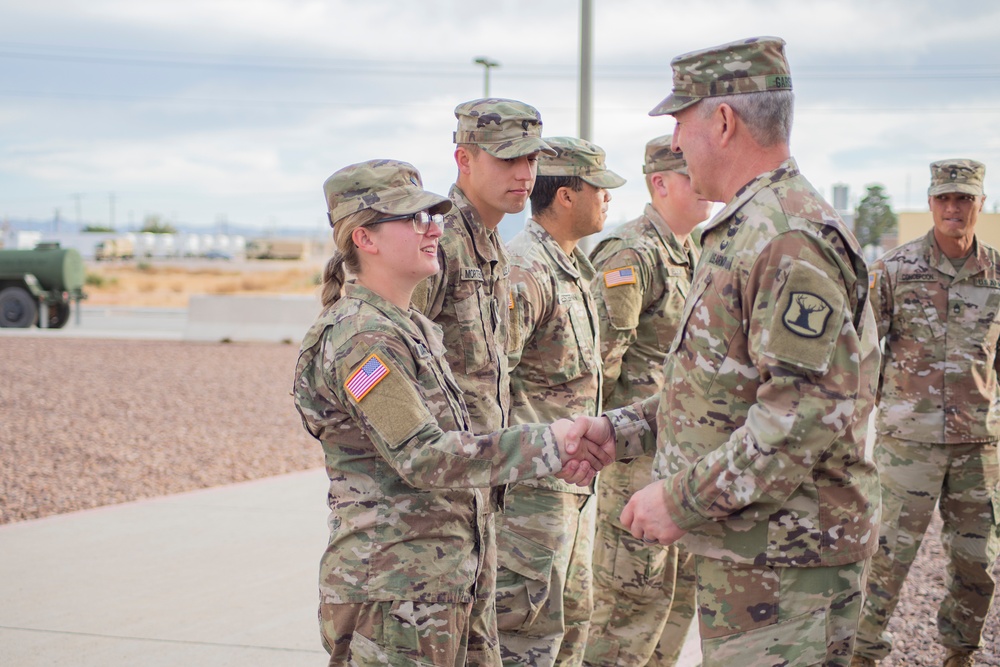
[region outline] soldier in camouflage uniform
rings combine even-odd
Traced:
[[[508,339],[510,289],[509,276],[509,257],[496,229],[505,214],[520,212],[525,207],[536,176],[538,154],[553,152],[541,138],[542,122],[538,110],[515,100],[488,98],[462,103],[456,107],[455,158],[460,173],[448,196],[455,207],[445,216],[445,232],[439,247],[440,272],[414,290],[413,306],[443,328],[447,360],[456,376],[472,418],[472,431],[478,435],[493,432],[508,425],[510,406],[510,387],[506,358]]]
[[[780,38],[754,38],[679,56],[673,60],[674,92],[650,113],[675,115],[674,149],[683,151],[695,191],[706,199],[728,202],[702,233],[703,250],[676,336],[668,351],[662,395],[592,420],[580,418],[573,431],[600,443],[616,440],[623,456],[650,450],[655,432],[654,482],[632,496],[621,520],[634,537],[670,544],[677,540],[694,555],[704,667],[795,665],[848,666],[862,604],[863,582],[870,556],[876,548],[880,505],[877,471],[865,454],[867,423],[873,405],[880,361],[874,316],[868,301],[868,272],[856,239],[800,172],[788,149],[792,106],[791,79]]]
[[[484,590],[491,600],[494,593],[496,556],[489,487],[560,471],[564,456],[556,445],[571,422],[514,427],[492,435],[474,436],[470,431],[471,419],[446,361],[439,327],[408,307],[413,287],[438,269],[436,246],[441,235],[440,214],[452,207],[448,199],[423,191],[418,172],[409,164],[385,159],[352,165],[335,173],[323,185],[338,250],[325,272],[324,310],[303,340],[292,391],[305,428],[323,445],[329,478],[330,542],[321,560],[319,613],[323,643],[330,654],[329,665],[500,665],[494,607],[474,604]],[[357,278],[344,285],[344,264]]]
[[[587,141],[566,137],[545,138],[557,154],[541,158],[531,199],[532,217],[507,247],[511,255],[511,350],[509,356],[512,401],[511,421],[515,424],[546,422],[582,414],[596,416],[600,411],[602,374],[599,354],[597,313],[588,289],[594,269],[577,244],[580,239],[603,229],[611,190],[624,184],[624,179],[606,168],[604,150]],[[591,487],[579,487],[550,477],[522,482],[508,489],[504,513],[497,518],[498,551],[497,610],[502,658],[507,666],[570,667],[581,665],[592,612],[591,568],[595,511]]]
[[[538,176],[531,194],[531,218],[507,246],[511,256],[511,350],[508,356],[511,372],[511,423],[524,424],[580,415],[598,415],[601,398],[601,361],[598,351],[597,314],[588,290],[595,271],[577,244],[580,239],[603,229],[611,190],[626,181],[605,167],[604,150],[587,141],[570,137],[549,137],[545,140],[557,153],[539,159]],[[592,612],[591,581],[594,523],[593,488],[567,484],[552,476],[511,486],[503,514],[496,520],[499,569],[497,573],[497,612],[504,665],[581,665]]]
[[[1000,407],[997,372],[1000,337],[1000,252],[976,239],[974,228],[984,203],[984,164],[970,160],[955,159],[932,162],[929,204],[935,227],[926,235],[889,252],[872,266],[872,301],[885,351],[876,425],[877,435],[875,454],[881,477],[883,504],[879,549],[873,560],[854,665],[870,666],[890,652],[893,637],[885,630],[936,504],[943,520],[942,541],[948,560],[945,597],[937,614],[940,641],[948,650],[945,667],[973,666],[973,652],[980,646],[984,622],[995,592],[992,568],[1000,548],[1000,498],[997,443],[1000,438]]]
[[[683,155],[671,151],[672,135],[666,135],[647,142],[643,169],[651,200],[640,217],[616,229],[599,244],[591,256],[598,278],[590,288],[598,306],[604,367],[604,405],[609,408],[626,406],[658,394],[663,382],[663,358],[675,334],[699,253],[689,235],[710,214],[711,204],[692,191]],[[633,537],[618,521],[628,499],[652,480],[652,456],[642,456],[632,461],[613,464],[602,471],[597,481],[598,509],[594,559],[594,606],[585,664],[595,667],[672,667],[676,662],[695,611],[695,588],[693,560],[676,546],[649,545]]]

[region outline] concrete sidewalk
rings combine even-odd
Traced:
[[[0,526],[0,665],[100,667],[123,666],[247,666],[305,667],[326,664],[326,654],[319,642],[316,616],[318,562],[327,541],[326,474],[320,469],[273,478]]]
[[[316,619],[318,562],[327,541],[326,474],[321,468],[267,479],[0,526],[0,665],[98,667],[219,667],[255,665],[298,667],[325,665],[327,656],[320,644]],[[678,667],[693,667],[700,658],[696,634],[688,639]]]

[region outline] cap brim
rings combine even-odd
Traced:
[[[967,194],[976,196],[980,196],[984,194],[982,188],[973,185],[953,183],[944,184],[930,187],[928,191],[928,196],[935,196],[940,194],[955,193]]]
[[[611,171],[608,170],[598,174],[592,174],[585,176],[581,176],[582,180],[596,187],[609,189],[620,187],[626,183],[626,179]]]
[[[394,215],[405,215],[422,211],[427,209],[433,214],[448,212],[452,207],[452,201],[446,197],[425,191],[411,193],[392,201],[379,201],[372,204],[371,208],[379,212]]]
[[[535,153],[542,153],[554,156],[558,153],[541,139],[536,137],[522,137],[508,141],[492,144],[479,144],[484,150],[495,157],[502,159],[509,159],[516,158]]]
[[[689,97],[672,94],[668,96],[649,112],[648,116],[670,115],[693,105],[702,99],[698,97]]]
[[[650,174],[668,172],[674,172],[689,176],[688,168],[686,163],[676,167],[652,168],[648,165],[643,165],[643,174],[649,175]]]

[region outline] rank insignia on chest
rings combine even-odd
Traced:
[[[869,288],[870,290],[875,288],[877,284],[878,278],[878,272],[872,271],[869,275]]]
[[[604,279],[605,284],[608,288],[631,284],[635,284],[636,280],[635,271],[633,266],[628,266],[605,272]]]
[[[359,402],[383,379],[389,374],[389,369],[377,355],[372,353],[359,368],[354,371],[345,383],[345,387],[354,400]]]
[[[786,309],[783,315],[782,320],[786,327],[792,332],[800,336],[808,338],[819,338],[824,332],[832,311],[832,307],[822,298],[815,294],[808,292],[792,292]]]

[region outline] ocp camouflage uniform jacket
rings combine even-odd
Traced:
[[[323,446],[329,478],[330,540],[321,563],[320,591],[324,602],[333,604],[396,600],[455,603],[494,598],[496,553],[491,510],[484,488],[561,470],[559,452],[551,431],[545,426],[523,426],[484,436],[472,435],[461,392],[445,362],[439,328],[416,311],[404,312],[360,285],[347,284],[344,297],[323,313],[305,336],[297,363],[293,394],[305,427]],[[348,386],[363,366],[373,380]],[[488,574],[489,590],[473,589],[480,572]]]
[[[580,415],[596,416],[600,411],[602,377],[598,338],[597,312],[588,288],[595,272],[585,254],[577,247],[571,259],[548,232],[534,220],[528,219],[524,229],[507,245],[511,256],[511,348],[508,357],[511,376],[511,420],[513,424],[544,423]],[[523,481],[525,485],[584,495],[592,493],[590,488],[568,484],[553,477]]]
[[[463,392],[471,419],[471,430],[477,434],[493,433],[509,424],[510,396],[509,376],[506,361],[509,318],[508,305],[510,297],[509,258],[498,232],[485,229],[477,210],[455,184],[448,194],[455,207],[445,217],[444,233],[439,242],[440,272],[415,288],[411,305],[442,327],[447,360]]]
[[[873,403],[880,361],[874,315],[868,303],[867,270],[855,238],[789,159],[774,171],[763,174],[743,187],[702,234],[703,252],[684,311],[681,328],[668,353],[665,383],[656,416],[658,436],[654,474],[663,479],[668,512],[680,528],[689,531],[681,540],[688,551],[715,559],[773,566],[833,566],[864,560],[876,549],[880,496],[875,465],[864,456],[867,424]],[[656,398],[610,413],[622,454],[649,444],[648,431],[657,402]]]
[[[976,239],[976,250],[958,272],[938,247],[931,230],[926,236],[903,245],[887,253],[872,266],[872,300],[885,350],[877,424],[877,432],[905,440],[944,444],[990,442],[1000,440],[1000,402],[998,398],[997,367],[1000,330],[1000,252]]]
[[[597,273],[590,290],[598,306],[604,377],[604,405],[611,407],[627,406],[657,393],[663,382],[664,355],[675,335],[685,300],[690,291],[691,277],[699,255],[690,240],[681,243],[651,204],[647,204],[642,216],[619,227],[601,241],[590,257]],[[627,267],[634,269],[634,281],[609,287],[603,277],[607,272]]]

